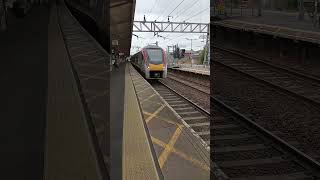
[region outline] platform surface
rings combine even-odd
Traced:
[[[192,134],[190,130],[182,122],[178,114],[173,110],[141,75],[130,65],[130,75],[136,91],[144,118],[146,124],[151,137],[156,156],[163,175],[165,180],[175,180],[179,179],[190,180],[209,180],[210,176],[210,158],[209,153],[201,143],[199,139]]]
[[[210,74],[210,70],[204,68],[202,69],[198,68],[186,67],[182,67],[178,68],[174,68],[181,71],[183,71],[192,72],[198,74],[206,75],[209,76]]]
[[[46,147],[46,156],[44,164],[45,168],[45,175],[42,179],[48,180],[65,179],[73,180],[84,179],[103,179],[98,162],[98,157],[94,147],[91,134],[89,129],[87,115],[86,117],[83,104],[81,101],[77,83],[71,67],[71,65],[63,37],[62,33],[59,28],[55,5],[51,12],[51,17],[49,27],[50,36],[49,36],[48,91],[47,120]]]
[[[132,80],[129,71],[129,63],[126,67],[125,78],[125,85],[124,108],[123,135],[122,155],[122,179],[127,180],[140,180],[144,179],[153,180],[160,180],[162,176],[160,170],[157,166],[156,161],[151,144],[151,141],[144,122],[143,119],[135,92]]]
[[[296,13],[292,13],[273,11],[263,11],[262,16],[260,17],[252,17],[248,16],[242,17],[233,17],[229,19],[218,21],[213,22],[213,24],[219,25],[231,28],[257,32],[262,33],[269,34],[275,36],[287,38],[297,40],[305,41],[320,44],[320,28],[314,27],[312,21],[310,20],[299,21]]]

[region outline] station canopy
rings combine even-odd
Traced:
[[[110,28],[111,36],[112,40],[116,40],[118,41],[118,45],[119,51],[125,55],[125,56],[129,56],[130,54],[131,43],[132,33],[132,29],[134,17],[135,8],[136,0],[111,0],[110,5]]]

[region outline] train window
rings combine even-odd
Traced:
[[[162,62],[163,60],[162,53],[161,49],[147,49],[147,53],[149,58],[147,59],[149,59],[149,63],[152,64],[160,64],[164,63]]]

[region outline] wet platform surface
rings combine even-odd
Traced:
[[[129,64],[130,75],[136,91],[144,118],[146,124],[148,129],[160,168],[165,179],[184,179],[186,180],[190,179],[208,180],[210,177],[210,158],[209,153],[201,143],[200,139],[195,136],[191,132],[182,122],[179,116],[161,97],[141,75]]]

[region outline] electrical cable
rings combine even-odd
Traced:
[[[207,10],[211,8],[209,7],[205,9],[197,13],[198,14],[193,15],[183,21],[186,21],[195,17],[201,14]]]
[[[173,19],[174,20],[178,18],[181,14],[185,12],[191,8],[196,4],[201,1],[198,0],[194,0],[196,1],[188,5],[192,5],[187,8],[180,14]]]

